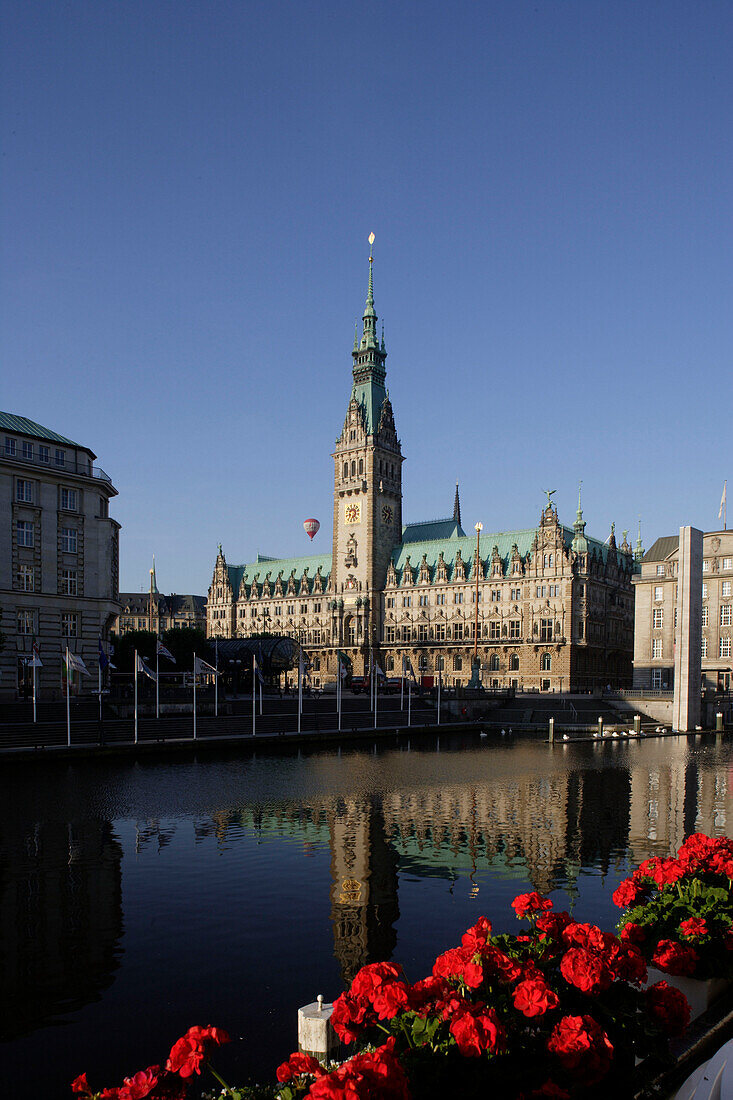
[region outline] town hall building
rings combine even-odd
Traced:
[[[605,543],[587,536],[580,498],[574,526],[562,525],[550,492],[536,527],[493,534],[464,532],[457,488],[452,517],[441,520],[403,525],[402,474],[403,455],[386,381],[384,332],[378,337],[373,288],[373,257],[370,253],[368,290],[360,337],[354,336],[351,395],[334,453],[332,552],[290,559],[259,557],[251,564],[229,565],[220,545],[207,600],[207,633],[210,637],[244,638],[263,633],[281,633],[297,638],[309,655],[315,684],[335,680],[338,649],[348,654],[354,675],[368,674],[372,658],[387,676],[401,676],[404,657],[423,681],[465,686],[471,676],[477,631],[481,682],[485,688],[568,691],[631,686],[634,633],[634,590],[631,582],[642,553],[639,542],[634,552],[625,535],[618,547],[613,527]]]

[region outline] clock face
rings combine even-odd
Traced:
[[[393,510],[389,505],[385,505],[382,510],[382,519],[385,524],[388,525],[392,523],[393,515]]]
[[[345,523],[351,525],[360,523],[360,503],[347,503],[345,506],[344,515]]]

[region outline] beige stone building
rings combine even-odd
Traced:
[[[206,603],[208,636],[245,637],[266,631],[296,636],[309,651],[316,683],[335,679],[337,650],[348,654],[355,674],[367,673],[373,657],[386,675],[400,676],[405,658],[423,681],[465,685],[470,678],[476,635],[482,685],[550,691],[586,690],[607,686],[630,686],[633,643],[633,575],[637,557],[625,536],[618,547],[613,529],[605,543],[587,536],[580,501],[574,526],[562,525],[550,491],[536,527],[476,536],[463,530],[457,489],[452,517],[423,523],[403,523],[402,472],[403,455],[386,382],[384,332],[378,339],[370,256],[368,291],[360,336],[354,340],[350,399],[334,452],[332,547],[323,554],[291,559],[258,558],[250,564],[229,565],[220,546]]]
[[[149,591],[136,593],[126,592],[120,593],[120,612],[112,629],[117,636],[140,630],[149,631],[158,635],[170,629],[185,628],[196,628],[206,631],[206,597],[192,594],[161,594],[157,587],[155,563],[150,572],[150,584]]]
[[[66,648],[83,659],[92,674],[96,673],[100,636],[105,643],[118,612],[119,524],[109,517],[109,500],[118,493],[107,474],[96,465],[93,451],[26,418],[0,412],[0,579],[0,606],[3,612],[0,630],[5,636],[5,646],[0,652],[0,693],[7,698],[29,693],[32,676],[32,645],[38,643],[43,668],[37,669],[37,687],[41,698],[62,688],[62,658]],[[97,687],[96,677],[81,684],[77,673],[72,678],[73,689]]]
[[[632,578],[635,589],[634,687],[673,691],[677,617],[679,535],[660,537],[643,556],[640,571]],[[702,638],[701,663],[703,692],[730,692],[733,666],[733,531],[722,530],[705,533],[703,537],[702,592]]]

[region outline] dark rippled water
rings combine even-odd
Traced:
[[[97,1088],[165,1057],[173,1040],[191,1023],[217,1023],[238,1039],[216,1062],[234,1080],[270,1078],[275,1065],[295,1047],[295,1009],[321,993],[331,1000],[362,963],[394,957],[414,980],[428,972],[433,958],[484,912],[500,928],[514,924],[507,907],[516,893],[532,888],[551,893],[556,905],[610,929],[619,917],[610,896],[629,867],[649,855],[673,852],[688,832],[729,833],[731,747],[713,737],[605,744],[564,745],[472,739],[423,741],[392,748],[105,763],[3,765],[0,894],[3,1053],[1,1094],[19,1100],[70,1096],[66,1084],[83,1069]]]

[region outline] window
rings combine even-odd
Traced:
[[[23,635],[31,635],[37,633],[36,616],[35,610],[25,609],[19,609],[17,613],[17,633]]]
[[[444,623],[437,623],[435,627],[435,641],[445,641],[446,633],[446,628]]]
[[[390,655],[385,658],[385,672],[394,672],[395,664],[394,657]]]
[[[62,450],[57,448],[55,451],[55,465],[58,467],[65,467],[65,452]]]
[[[654,586],[654,601],[659,602],[663,600],[663,586],[659,585]]]
[[[710,561],[706,559],[704,560],[703,561],[703,572],[709,572],[710,570]]]
[[[290,616],[294,615],[295,613],[295,605],[293,604],[290,604],[286,605],[286,614]]]
[[[701,623],[702,627],[708,627],[709,623],[709,611],[708,606],[703,606],[702,610],[701,619]]]
[[[463,604],[463,592],[454,592],[454,604]]]
[[[435,666],[437,671],[441,672],[445,670],[445,657],[441,655],[436,658]]]
[[[21,452],[23,460],[32,461],[34,457],[34,447],[33,443],[24,440],[21,445]]]
[[[394,644],[395,640],[395,628],[393,625],[385,626],[385,643],[390,644]]]
[[[705,599],[708,597],[708,586],[707,582],[703,582],[702,585],[702,598]]]
[[[731,596],[731,581],[725,580],[721,584],[721,596],[724,598]]]
[[[462,621],[459,621],[453,624],[453,636],[454,640],[462,640],[464,635],[464,625]]]
[[[492,654],[489,661],[489,669],[492,671],[499,671],[500,666],[500,662],[498,654]]]
[[[418,659],[418,668],[420,672],[427,672],[428,668],[428,658],[427,654],[421,654]]]
[[[546,597],[547,593],[547,585],[537,585],[536,588],[536,598],[542,598]]]
[[[411,607],[411,596],[403,596],[402,600],[402,604],[403,608],[407,608]]]
[[[708,654],[708,639],[703,636],[701,644],[701,658],[707,658]]]
[[[18,572],[18,587],[24,591],[34,591],[34,569],[32,565],[20,564]]]
[[[550,671],[552,661],[551,654],[547,653],[544,653],[541,658],[541,671]]]
[[[428,626],[425,624],[418,624],[418,642],[428,642]]]
[[[658,690],[662,688],[662,676],[663,670],[659,669],[652,670],[651,684],[652,688]]]
[[[445,593],[438,593],[435,598],[436,605],[445,605]]]
[[[395,597],[387,597],[385,601],[385,606],[388,608],[395,608]]]
[[[579,640],[583,640],[585,635],[585,624],[582,620],[577,622],[577,636]]]
[[[462,656],[454,656],[453,661],[453,671],[462,671]]]
[[[510,597],[511,601],[517,601],[521,600],[521,588],[512,588]]]
[[[665,576],[665,568],[663,564],[658,564],[656,567],[656,576]]]
[[[313,608],[314,613],[320,613],[322,609],[321,603],[322,602],[318,601],[314,603]]]
[[[727,604],[720,607],[720,626],[732,626],[732,605]]]
[[[418,601],[419,605],[423,607],[427,607],[429,603],[429,598],[427,594],[421,594]]]
[[[499,620],[491,620],[489,623],[489,638],[492,640],[498,640],[501,635],[501,624]]]
[[[511,620],[508,625],[508,637],[516,639],[520,637],[520,620]]]
[[[5,452],[6,456],[13,457],[16,455],[16,440],[11,438],[7,437],[5,439]]]
[[[663,655],[662,642],[662,638],[655,638],[652,642],[652,659],[661,659]]]
[[[16,482],[16,500],[22,502],[33,503],[33,484],[30,480],[18,478]]]
[[[552,553],[546,553],[543,557],[543,567],[547,568],[553,566],[553,557]]]
[[[540,641],[551,641],[553,636],[553,621],[549,619],[540,619]]]
[[[32,522],[26,521],[16,521],[17,542],[18,546],[34,547],[34,526]]]
[[[62,569],[61,574],[61,580],[60,591],[62,595],[77,596],[77,571],[73,569]]]
[[[49,453],[49,447],[45,445],[39,445],[38,452],[38,458],[40,462],[48,464],[50,460]]]
[[[73,511],[77,511],[77,491],[74,489],[66,488],[62,487],[60,493],[60,506],[62,510]]]
[[[731,641],[730,637],[721,637],[719,641],[719,657],[724,657],[729,658],[731,655]]]
[[[77,532],[75,528],[61,527],[61,546],[62,552],[69,553],[77,553]]]
[[[722,569],[729,569],[733,568],[733,558],[729,557],[724,557],[722,561]]]
[[[62,612],[61,617],[61,633],[63,637],[72,638],[77,636],[78,622],[78,618],[77,613],[69,612]]]
[[[653,611],[652,625],[654,629],[661,629],[663,626],[663,608],[654,608]]]

